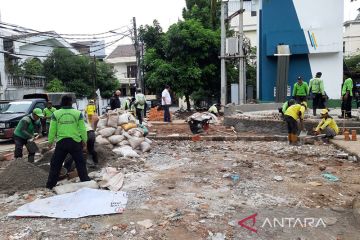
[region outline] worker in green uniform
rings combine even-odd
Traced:
[[[129,110],[130,109],[131,101],[132,101],[131,97],[129,97],[125,99],[122,103],[122,107],[120,107],[124,110]]]
[[[306,82],[305,83],[300,75],[297,79],[297,82],[294,84],[293,91],[292,95],[297,102],[298,103],[299,103],[303,102],[307,100],[307,95],[309,94],[309,90],[308,85]]]
[[[36,130],[39,134],[41,133],[41,125],[40,118],[44,117],[43,112],[40,108],[35,108],[31,114],[22,118],[18,124],[14,132],[14,136],[15,148],[14,155],[15,159],[18,159],[23,157],[23,146],[25,145],[27,148],[29,153],[28,154],[28,161],[30,162],[34,162],[35,154],[35,152],[33,152],[28,148],[27,143],[36,139],[40,136],[40,135],[34,138],[34,134]]]
[[[218,103],[214,104],[208,109],[208,112],[214,114],[216,116],[220,115],[219,114],[219,110],[218,109],[220,106],[220,104]]]
[[[136,115],[139,121],[139,124],[142,125],[143,117],[143,112],[145,107],[146,99],[140,88],[138,88],[137,91],[135,98],[135,102],[134,105],[136,109]]]
[[[285,113],[288,108],[293,105],[297,103],[296,102],[294,99],[291,99],[283,103],[282,107],[278,109],[280,111],[278,112],[282,114],[283,117]]]
[[[50,125],[51,118],[52,114],[57,110],[55,107],[54,108],[51,101],[49,101],[47,102],[47,106],[43,111],[44,117],[46,121],[46,126],[45,133],[48,134]]]
[[[62,108],[54,112],[52,116],[48,138],[49,144],[49,148],[52,148],[56,138],[56,145],[54,154],[51,160],[48,180],[46,186],[47,188],[51,189],[56,186],[62,165],[68,153],[70,154],[75,162],[76,168],[81,181],[89,181],[90,179],[87,172],[86,165],[83,155],[83,148],[86,148],[87,138],[87,132],[85,127],[84,118],[81,112],[72,108],[72,97],[65,95],[62,99],[61,104]]]
[[[344,79],[342,86],[342,106],[341,104],[342,115],[338,117],[343,118],[350,118],[352,117],[351,112],[352,106],[353,88],[353,80],[347,76],[345,74]]]
[[[322,74],[321,72],[317,72],[315,78],[311,79],[309,85],[309,93],[312,97],[313,101],[313,115],[316,116],[316,109],[323,109],[325,108],[324,103],[324,98],[326,97],[324,89],[324,84],[322,79],[321,78]]]

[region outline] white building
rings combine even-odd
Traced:
[[[355,20],[347,21],[344,23],[344,27],[345,27],[343,48],[344,54],[347,57],[355,55],[360,54],[360,8],[359,10],[359,14],[356,18]]]
[[[51,54],[54,49],[59,47],[66,48],[75,54],[79,54],[79,52],[75,49],[66,41],[54,32],[48,32],[24,34],[17,34],[17,32],[1,30],[0,33],[0,73],[1,79],[0,94],[0,98],[10,100],[17,99],[21,99],[24,94],[33,93],[39,93],[44,92],[45,82],[45,77],[41,76],[21,76],[13,74],[8,71],[10,64],[20,64],[29,59],[37,59],[42,62]]]
[[[112,64],[114,68],[116,77],[120,83],[122,92],[123,95],[132,96],[135,94],[135,83],[137,71],[136,58],[135,49],[134,45],[118,45],[110,55],[105,58],[105,62]]]

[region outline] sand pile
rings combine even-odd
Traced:
[[[17,191],[26,191],[31,190],[35,188],[45,187],[48,175],[48,173],[42,169],[30,163],[25,160],[16,160],[11,163],[0,175],[0,193],[4,193],[9,194],[15,193]]]

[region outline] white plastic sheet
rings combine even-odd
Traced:
[[[74,192],[42,199],[38,199],[22,206],[15,211],[8,214],[8,216],[31,217],[40,217],[63,218],[79,218],[89,216],[113,214],[122,213],[126,206],[128,197],[126,192],[115,192],[104,190],[92,189],[88,188],[84,188]]]

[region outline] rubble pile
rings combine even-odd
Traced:
[[[97,127],[96,132],[96,141],[98,144],[112,148],[112,151],[118,155],[125,157],[133,157],[137,158],[143,153],[150,151],[152,141],[144,136],[146,136],[149,130],[143,125],[137,126],[135,117],[131,114],[125,111],[115,110],[116,111],[111,111],[104,115],[100,117]]]
[[[0,193],[12,194],[18,191],[27,191],[32,189],[37,188],[45,187],[48,174],[46,171],[38,167],[31,163],[27,162],[27,159],[23,159],[21,160],[12,161],[10,165],[6,169],[5,171],[0,174]]]
[[[148,117],[149,121],[163,121],[164,117],[164,111],[162,110],[158,110],[157,107],[153,107],[155,108],[151,108],[148,114]]]

